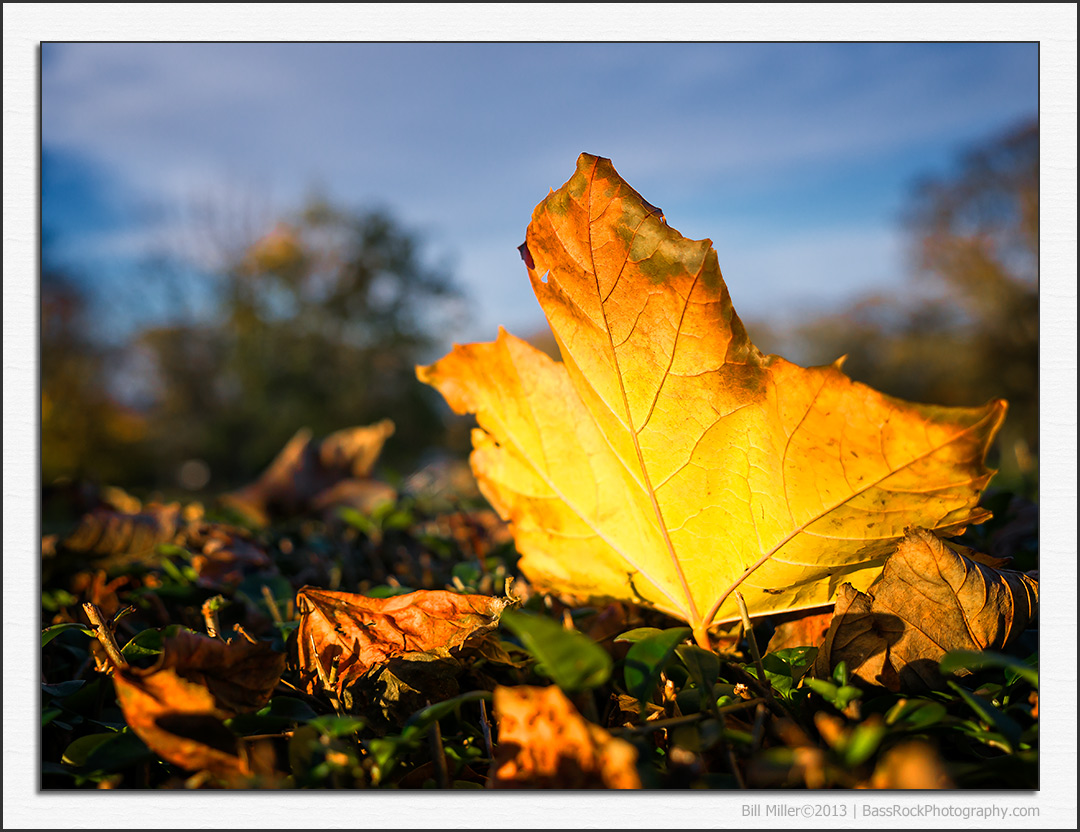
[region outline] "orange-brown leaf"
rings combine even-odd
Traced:
[[[329,679],[334,668],[338,693],[372,668],[404,654],[461,648],[470,637],[493,629],[508,601],[490,596],[460,594],[439,590],[421,590],[388,598],[371,598],[363,595],[304,587],[297,594],[297,607],[301,616],[297,639],[298,659],[303,681],[309,693],[320,689],[319,666]]]
[[[1038,582],[1024,573],[998,570],[969,557],[925,529],[911,529],[887,561],[880,577],[864,594],[845,584],[837,600],[833,619],[815,664],[815,673],[825,677],[842,660],[858,679],[894,690],[941,686],[938,663],[948,650],[1003,650],[1036,618],[1038,606]]]
[[[156,753],[169,762],[190,770],[207,770],[227,780],[251,776],[252,770],[235,736],[222,721],[240,712],[257,709],[266,704],[284,669],[285,657],[262,642],[253,644],[240,638],[228,643],[191,633],[182,632],[166,641],[161,659],[154,667],[144,669],[127,667],[119,670],[113,675],[117,698],[128,725]]]
[[[784,621],[777,625],[774,632],[767,645],[766,652],[771,653],[779,650],[804,646],[818,647],[823,641],[832,621],[833,610],[829,609],[821,612],[811,611],[807,614]]]
[[[600,788],[631,789],[642,788],[636,767],[637,750],[625,740],[613,737],[604,729],[585,720],[557,686],[543,688],[523,686],[509,688],[499,686],[494,692],[494,711],[498,726],[498,737],[491,769],[490,783],[493,788]]]
[[[477,414],[471,461],[481,491],[512,527],[524,574],[536,586],[572,595],[642,602],[689,622],[703,645],[708,625],[739,618],[733,592],[738,587],[753,615],[829,604],[842,582],[868,587],[906,526],[919,525],[950,534],[989,516],[976,503],[991,474],[983,458],[1006,413],[1003,400],[968,409],[906,403],[850,380],[836,364],[806,369],[756,349],[737,316],[710,242],[687,240],[617,174],[609,160],[582,153],[572,179],[536,206],[522,252],[534,290],[550,324],[562,358],[558,362],[502,330],[494,343],[459,346],[434,365],[418,368],[418,378],[438,388],[456,412]]]

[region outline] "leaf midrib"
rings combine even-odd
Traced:
[[[702,620],[688,582],[670,537],[640,445],[638,432],[635,427],[630,408],[619,359],[607,315],[607,308],[601,293],[593,243],[593,221],[592,203],[597,161],[593,161],[593,169],[590,176],[587,194],[588,206],[588,239],[591,268],[597,295],[601,300],[601,311],[604,327],[615,368],[620,393],[625,411],[626,421],[644,481],[643,485],[650,501],[666,548],[686,599],[689,613],[688,620],[695,629]],[[646,214],[634,232],[615,283],[619,281],[629,259],[629,250],[641,227],[652,214]],[[685,298],[676,333],[676,343],[682,327],[682,322],[693,286]],[[659,389],[650,408],[650,416],[659,394]],[[700,271],[694,279],[694,286],[700,276]],[[673,346],[671,360],[675,357]]]

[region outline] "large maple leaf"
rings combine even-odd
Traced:
[[[536,207],[521,250],[532,285],[558,342],[560,363],[500,329],[496,342],[459,346],[434,365],[418,368],[419,378],[439,389],[456,412],[477,414],[471,462],[482,492],[511,525],[525,574],[537,585],[578,596],[610,597],[648,604],[690,622],[699,643],[708,644],[707,626],[739,617],[732,591],[740,589],[752,614],[828,604],[841,584],[868,587],[906,527],[916,525],[948,534],[987,517],[976,503],[992,472],[984,466],[985,453],[1006,412],[1001,399],[972,409],[906,403],[852,381],[834,364],[806,369],[755,348],[735,312],[710,241],[687,240],[617,174],[610,161],[583,153],[570,180]]]

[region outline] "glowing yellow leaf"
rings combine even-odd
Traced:
[[[433,366],[417,368],[419,378],[439,389],[456,412],[477,414],[472,465],[485,497],[510,522],[525,574],[537,585],[578,596],[608,597],[652,605],[691,623],[699,643],[707,643],[706,627],[738,617],[732,591],[741,590],[753,615],[827,604],[843,582],[866,588],[907,526],[917,525],[948,534],[987,517],[976,502],[992,473],[984,465],[985,453],[1006,412],[1003,400],[976,409],[907,404],[852,381],[835,365],[805,369],[757,350],[731,305],[711,242],[686,239],[619,177],[608,160],[583,154],[572,178],[535,208],[522,251],[532,284],[562,353],[559,363],[502,330],[495,342],[459,346]]]

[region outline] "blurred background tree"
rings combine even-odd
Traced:
[[[110,394],[108,382],[109,368],[115,358],[113,349],[93,336],[89,322],[88,298],[80,280],[43,255],[41,290],[40,358],[41,362],[41,463],[43,483],[49,483],[62,476],[75,480],[93,478],[119,482],[133,473],[145,473],[146,457],[141,451],[147,432],[147,423],[143,414],[121,404]],[[47,234],[42,251],[49,251]]]
[[[314,197],[294,216],[279,222],[253,243],[225,253],[213,277],[217,312],[145,328],[107,358],[95,345],[81,341],[71,294],[60,282],[43,293],[43,390],[62,389],[64,401],[83,402],[84,426],[60,429],[55,404],[42,420],[58,428],[43,430],[43,483],[60,476],[88,476],[130,487],[224,490],[255,477],[299,428],[309,427],[317,438],[341,428],[392,418],[397,431],[384,450],[383,462],[405,473],[427,449],[440,442],[443,426],[437,397],[415,381],[414,365],[443,343],[459,295],[448,273],[423,261],[419,239],[382,210],[351,211]],[[112,403],[104,377],[132,369],[134,358],[142,364],[143,387],[151,392],[138,411],[139,436],[132,427],[130,447],[109,466],[102,457],[117,448],[101,439],[107,424],[92,408],[99,399]],[[136,465],[131,451],[149,458],[149,465]]]
[[[146,284],[157,281],[174,294],[172,306],[191,308],[165,324],[140,329],[127,343],[108,345],[90,326],[89,282],[50,265],[47,236],[43,241],[42,310],[42,473],[45,486],[58,477],[89,478],[133,488],[220,492],[253,479],[299,428],[308,427],[317,436],[390,417],[398,427],[381,456],[387,466],[408,474],[425,453],[438,447],[464,457],[470,420],[449,418],[439,394],[414,380],[414,365],[438,357],[463,306],[447,271],[427,264],[419,238],[382,211],[356,211],[313,197],[297,213],[277,222],[262,216],[254,233],[212,220],[220,251],[210,277],[214,307],[208,312],[184,301],[180,280],[161,264],[146,269]],[[1038,447],[1038,127],[1030,123],[969,150],[950,173],[916,183],[903,223],[910,242],[912,281],[904,296],[862,298],[844,310],[781,329],[750,320],[747,327],[758,346],[806,364],[823,364],[847,354],[846,373],[881,390],[909,400],[970,406],[1003,396],[1011,406],[992,463],[1002,468],[995,484],[1031,493],[1036,480]],[[139,375],[143,396],[124,395]],[[553,351],[549,332],[532,340]]]
[[[996,396],[1009,400],[1009,412],[996,446],[999,485],[1018,489],[1034,486],[1038,452],[1039,338],[1038,274],[1039,258],[1039,136],[1037,123],[1027,123],[966,152],[951,173],[915,183],[903,225],[909,237],[913,277],[910,294],[903,298],[876,296],[865,297],[834,314],[817,318],[784,333],[755,323],[750,330],[763,348],[799,358],[802,363],[824,364],[846,354],[845,373],[885,392],[909,400],[961,406],[978,405]]]

